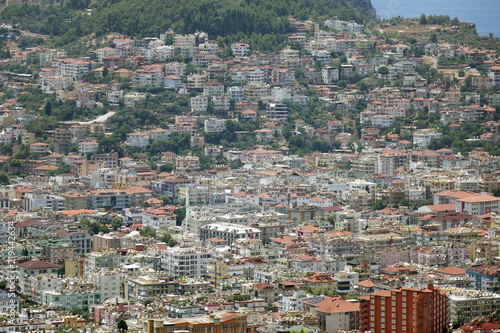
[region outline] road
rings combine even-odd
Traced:
[[[107,121],[107,119],[114,115],[117,112],[115,111],[109,111],[109,112],[94,119],[89,121],[68,121],[63,123],[70,124],[76,124],[84,126],[84,125],[88,125],[94,123],[103,123]]]

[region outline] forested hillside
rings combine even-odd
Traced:
[[[156,36],[169,28],[181,33],[188,33],[197,30],[205,31],[211,36],[225,36],[234,35],[240,32],[246,35],[254,33],[261,34],[273,33],[280,34],[291,32],[292,28],[287,19],[291,17],[301,20],[313,19],[319,21],[336,16],[345,20],[356,20],[359,24],[365,19],[375,18],[375,13],[369,0],[165,0],[144,0],[96,1],[65,1],[61,7],[51,5],[44,7],[36,5],[8,6],[1,15],[3,20],[18,24],[25,29],[42,34],[81,36],[93,33],[98,35],[113,32],[122,33],[133,37]],[[92,8],[92,16],[84,15],[82,9]]]

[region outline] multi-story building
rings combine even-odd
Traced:
[[[466,197],[460,198],[456,200],[456,212],[461,212],[476,216],[482,215],[491,212],[500,210],[500,198],[487,195],[472,195]]]
[[[439,333],[449,324],[449,300],[446,292],[437,288],[430,284],[427,288],[422,290],[406,288],[379,291],[370,294],[370,299],[367,307],[361,309],[360,317],[367,317],[366,325],[359,325],[362,332],[371,330],[378,333],[387,332],[393,333],[406,332]]]
[[[281,103],[269,103],[266,108],[266,116],[268,120],[283,123],[289,122],[287,117],[288,113],[288,109],[286,105]]]
[[[123,98],[125,107],[130,109],[134,109],[141,108],[145,106],[146,99],[146,95],[145,93],[135,92],[130,92],[132,93],[127,93]]]
[[[408,163],[408,155],[406,151],[398,151],[386,149],[379,152],[377,156],[377,172],[380,174],[393,175],[395,174],[395,170],[402,167],[406,167]]]
[[[218,260],[213,260],[207,264],[207,270],[208,280],[214,288],[222,288],[227,283],[229,279],[233,279],[235,277],[239,277],[242,279],[254,279],[255,271],[257,269],[265,268],[267,264],[261,260],[257,259],[245,258],[247,259],[236,259],[220,261]]]
[[[142,302],[152,298],[153,297],[162,297],[171,294],[175,294],[178,292],[179,282],[175,281],[171,281],[167,278],[165,279],[154,276],[140,276],[136,278],[127,278],[124,285],[125,286],[124,291],[125,299],[138,301]]]
[[[450,321],[453,322],[457,321],[459,315],[465,316],[464,322],[470,321],[476,318],[487,317],[500,308],[500,294],[497,294],[485,291],[472,291],[467,289],[455,288],[446,288],[446,290],[449,294],[450,312]]]
[[[322,70],[321,72],[321,76],[323,83],[327,84],[331,84],[335,83],[340,80],[338,79],[340,78],[339,69],[336,67],[325,66]]]
[[[180,171],[199,170],[199,156],[188,155],[186,156],[177,156],[175,162],[176,170]]]
[[[154,228],[158,230],[167,230],[172,228],[176,226],[176,215],[170,210],[154,208],[144,210],[141,214],[143,227],[149,226]]]
[[[200,239],[204,240],[215,237],[223,239],[231,243],[241,238],[260,239],[261,232],[259,229],[251,227],[236,224],[226,223],[213,223],[202,226],[200,229]]]
[[[149,144],[149,135],[148,133],[138,132],[134,132],[136,133],[131,133],[127,134],[127,137],[126,144],[131,147],[137,147],[141,149],[146,149]]]
[[[47,261],[39,260],[30,260],[22,263],[18,263],[18,271],[20,291],[23,293],[29,293],[33,292],[30,287],[31,285],[30,279],[34,277],[38,277],[42,274],[47,275],[57,274],[58,265],[51,263]]]
[[[493,266],[473,266],[466,269],[466,275],[474,278],[474,286],[476,290],[487,291],[496,291],[500,287],[500,283],[499,279],[500,275],[500,268]]]
[[[72,259],[74,256],[76,247],[70,242],[62,240],[58,238],[50,238],[45,240],[41,240],[37,242],[37,245],[41,247],[43,255],[52,263],[60,263],[67,259]]]
[[[250,47],[248,44],[242,43],[236,43],[231,45],[231,49],[234,57],[243,57],[247,56],[250,49]]]
[[[205,275],[207,272],[207,264],[212,260],[213,252],[204,249],[184,248],[175,247],[174,248],[170,248],[161,251],[161,266],[163,271],[170,276],[188,276],[197,277]]]
[[[41,290],[36,292],[40,294],[39,295],[40,303],[48,307],[57,307],[62,308],[69,311],[75,308],[84,306],[88,306],[100,303],[101,299],[100,291],[94,290],[84,290],[64,289],[59,291],[55,290]]]
[[[197,95],[199,96],[191,97],[190,103],[191,101],[191,111],[196,112],[206,112],[208,107],[208,99],[207,97],[202,95]]]
[[[324,293],[331,293],[336,290],[336,286],[337,280],[329,274],[325,274],[313,273],[314,274],[309,274],[301,278],[301,280],[304,284],[306,288],[310,288],[312,292],[317,293],[317,292]]]
[[[134,72],[132,79],[133,83],[138,86],[154,86],[159,87],[163,86],[163,80],[164,76],[163,71],[155,69],[148,70],[146,69],[139,69]]]
[[[216,312],[208,316],[201,317],[168,319],[168,321],[156,319],[148,319],[148,333],[172,333],[181,330],[187,333],[195,333],[204,331],[218,333],[226,332],[233,333],[247,333],[247,316],[246,314],[233,311],[222,311],[220,312]]]
[[[418,130],[413,133],[413,141],[414,147],[428,147],[432,139],[441,139],[442,135],[442,134],[432,129],[421,129],[423,130]]]
[[[223,132],[226,128],[226,119],[220,119],[212,118],[210,119],[206,119],[204,122],[204,128],[205,132],[210,133],[216,133]]]
[[[467,249],[461,246],[433,246],[431,247],[417,248],[409,250],[409,259],[410,261],[420,265],[445,267],[452,266],[456,266],[460,265],[468,259],[469,255]]]
[[[115,190],[97,190],[88,192],[89,198],[88,200],[90,209],[107,208],[111,208],[120,209],[127,208],[131,203],[131,195],[125,191]]]

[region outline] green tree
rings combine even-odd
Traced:
[[[272,303],[271,302],[267,304],[264,309],[265,309],[266,312],[278,312],[278,307]]]
[[[381,210],[386,208],[387,206],[387,202],[383,200],[379,200],[377,201],[371,205],[372,210]]]
[[[139,233],[142,237],[146,237],[155,238],[156,236],[156,229],[150,226],[147,226],[143,228],[139,231]]]
[[[124,332],[128,331],[128,327],[127,323],[123,320],[120,320],[117,325],[117,330],[118,328],[119,332]]]
[[[178,208],[174,210],[174,214],[176,214],[176,224],[177,226],[181,226],[182,225],[182,221],[185,219],[186,215],[186,207],[178,207]]]
[[[58,276],[63,277],[65,276],[65,262],[63,262],[59,268],[58,267],[57,272]]]
[[[170,233],[165,233],[161,238],[160,240],[165,243],[166,243],[167,246],[172,247],[176,246],[177,245],[177,241],[174,239],[172,237]]]
[[[0,171],[0,184],[3,185],[9,185],[10,183],[10,179],[8,173],[4,171]]]
[[[427,20],[426,15],[422,13],[419,19],[420,26],[421,25],[425,25],[427,24]]]
[[[385,75],[389,74],[389,70],[387,66],[381,66],[380,68],[379,66],[378,73],[382,75]]]
[[[492,190],[492,192],[493,196],[498,197],[500,197],[500,188],[496,188]]]
[[[173,171],[175,168],[175,166],[171,164],[164,164],[159,167],[160,172],[165,172],[169,173]]]
[[[114,216],[111,222],[112,229],[116,231],[117,230],[123,226],[123,218],[119,216]]]
[[[46,103],[44,108],[44,112],[46,116],[50,116],[52,112],[52,106],[50,101],[46,101],[48,102]]]
[[[402,198],[404,199],[400,200],[399,204],[400,206],[409,207],[411,204],[409,199],[407,198]]]
[[[99,222],[91,220],[90,219],[85,217],[80,220],[80,224],[83,228],[87,228],[91,234],[98,234],[100,230],[101,224]]]

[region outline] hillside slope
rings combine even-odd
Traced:
[[[354,20],[360,23],[366,18],[375,18],[375,12],[369,0],[128,0],[100,2],[90,2],[74,0],[65,2],[61,7],[49,6],[43,8],[35,5],[11,6],[7,7],[1,16],[3,20],[17,23],[23,28],[34,32],[59,36],[70,33],[79,36],[96,32],[103,33],[116,32],[136,37],[153,36],[170,29],[183,33],[188,33],[200,30],[207,32],[211,37],[234,35],[240,32],[246,35],[254,33],[264,34],[271,33],[287,33],[293,31],[286,18],[293,17],[300,20],[314,19],[321,20],[337,16],[341,19]],[[93,8],[92,16],[83,15],[81,10],[88,7]]]

